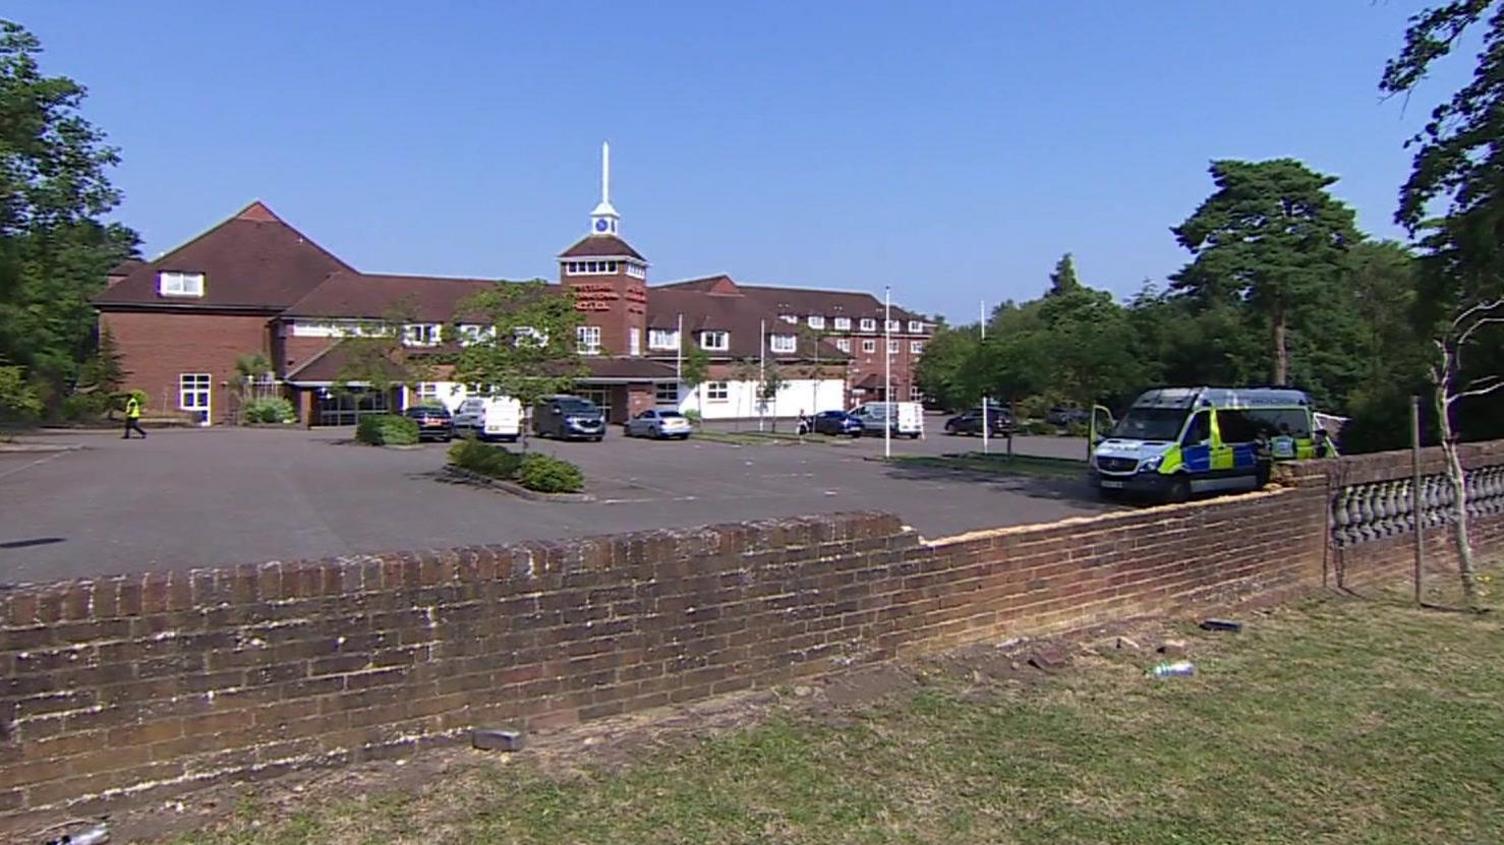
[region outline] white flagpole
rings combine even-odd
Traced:
[[[884,430],[884,449],[885,459],[891,459],[891,444],[892,426],[896,423],[897,411],[892,395],[891,368],[892,357],[891,340],[891,290],[889,286],[885,286],[885,315],[884,328],[885,382],[884,395],[886,402],[886,408]]]
[[[982,410],[981,419],[983,450],[984,454],[989,453],[988,397],[985,385],[982,394]],[[986,311],[985,300],[981,300],[980,305],[980,339],[985,342],[986,332]]]
[[[683,342],[683,317],[681,313],[677,315],[676,336],[676,409],[682,402],[679,392],[682,388]]]
[[[759,378],[755,394],[759,417],[759,432],[764,431],[764,420],[763,397],[765,378],[765,361],[767,344],[766,323],[765,319],[760,322]]]

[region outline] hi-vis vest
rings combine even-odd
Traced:
[[[141,414],[139,401],[135,398],[131,396],[126,403],[126,414],[128,418],[139,418]]]

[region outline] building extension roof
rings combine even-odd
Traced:
[[[141,308],[163,307],[201,309],[227,308],[278,311],[299,300],[333,272],[354,270],[279,218],[259,200],[180,247],[152,261],[129,267],[124,264],[115,269],[128,271],[123,279],[95,297],[94,304],[102,308],[120,307]],[[160,295],[157,274],[163,271],[179,271],[204,274],[204,293],[197,297]]]
[[[644,258],[634,249],[618,236],[609,234],[601,235],[593,234],[586,236],[560,253],[560,258],[572,258],[627,257],[646,262]]]
[[[315,288],[292,304],[283,313],[283,317],[383,319],[398,311],[417,321],[440,323],[454,320],[464,299],[502,283],[488,279],[370,274],[342,270],[331,275]]]
[[[779,319],[777,314],[757,301],[738,296],[709,293],[695,289],[660,288],[649,289],[647,323],[649,328],[675,330],[682,314],[684,331],[691,336],[710,329],[728,332],[729,349],[723,352],[711,352],[711,357],[754,358],[760,355],[761,334],[796,334],[796,351],[792,353],[768,353],[769,357],[777,359],[810,359],[816,356],[816,338]],[[850,357],[827,340],[820,340],[818,355],[823,360],[837,361]]]
[[[666,290],[697,291],[721,296],[740,297],[757,302],[760,307],[772,309],[777,315],[790,314],[801,316],[818,315],[828,318],[840,317],[884,319],[884,306],[882,300],[868,292],[827,290],[737,283],[725,273],[712,276],[657,285],[650,288],[650,296]],[[891,318],[902,321],[925,319],[921,316],[894,305]]]

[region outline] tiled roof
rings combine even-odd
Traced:
[[[729,349],[724,352],[710,352],[711,357],[754,358],[760,355],[761,334],[764,328],[767,334],[794,334],[799,337],[795,354],[776,354],[769,350],[768,356],[776,359],[813,358],[815,354],[815,338],[800,333],[796,327],[778,319],[777,313],[743,296],[708,293],[696,289],[662,288],[649,288],[647,322],[650,328],[674,330],[681,314],[685,333],[695,338],[703,330],[723,330],[729,333]],[[820,343],[819,357],[823,360],[838,360],[849,357],[826,339]]]
[[[289,306],[282,315],[288,317],[383,319],[397,310],[408,312],[413,319],[428,322],[447,322],[456,318],[459,305],[467,298],[503,282],[485,279],[368,274],[346,271],[331,275],[310,292]]]
[[[632,379],[668,381],[674,380],[676,373],[675,366],[669,362],[637,357],[611,356],[584,356],[583,358],[590,377],[602,379]]]
[[[614,235],[588,235],[562,252],[559,257],[564,258],[586,257],[590,258],[605,257],[629,257],[641,261],[645,261],[641,255],[622,239]]]
[[[794,314],[802,319],[810,315],[820,315],[827,318],[842,317],[884,319],[884,306],[881,299],[868,292],[825,290],[737,283],[724,273],[719,275],[657,285],[650,288],[650,297],[662,291],[695,291],[743,298],[747,301],[754,301],[762,308],[771,309],[775,315]],[[921,316],[894,305],[891,318],[901,321],[924,320]]]
[[[126,277],[97,296],[94,301],[100,308],[121,307],[229,308],[279,311],[309,292],[333,272],[354,270],[273,214],[265,205],[256,201],[232,217],[162,257],[132,268]],[[157,275],[161,271],[202,272],[205,277],[203,297],[160,296]]]
[[[347,362],[350,349],[343,340],[322,351],[286,375],[285,380],[293,384],[322,384],[335,382]],[[406,373],[398,363],[385,359],[380,359],[388,380],[400,381],[406,378]]]

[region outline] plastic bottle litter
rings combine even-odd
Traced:
[[[1193,676],[1196,672],[1196,666],[1190,661],[1181,660],[1172,662],[1163,662],[1150,669],[1148,674],[1155,678],[1178,677]]]
[[[109,833],[107,825],[103,822],[70,834],[66,834],[59,838],[48,841],[47,845],[106,845],[109,841]]]

